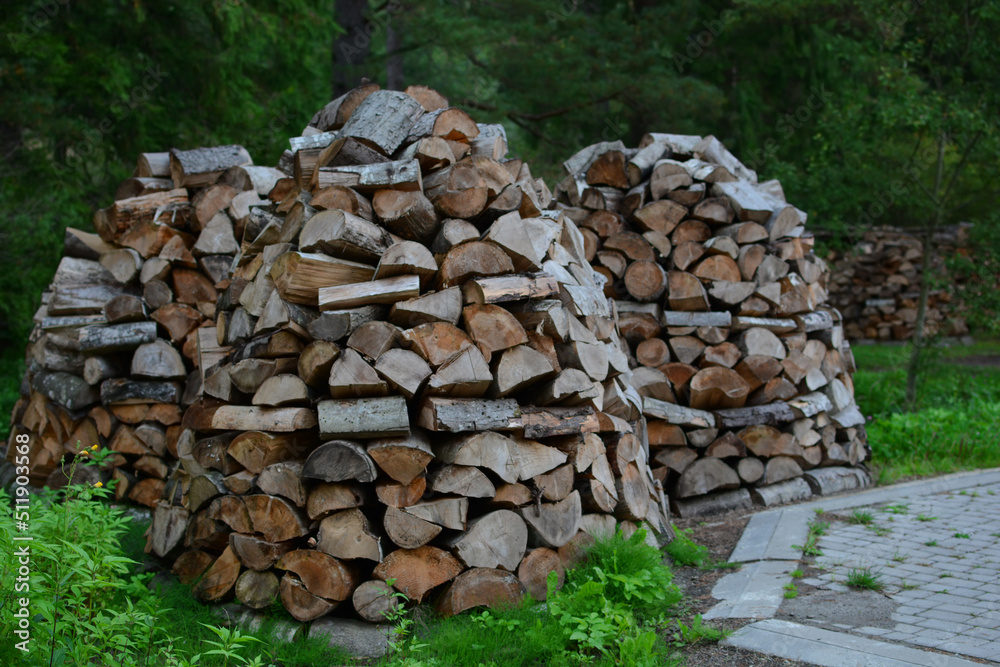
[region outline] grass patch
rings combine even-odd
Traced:
[[[798,592],[796,584],[793,581],[783,586],[784,592],[783,597],[786,599],[793,599],[798,596]]]
[[[961,539],[971,539],[971,537],[969,534],[961,532],[956,532],[953,536],[953,537]]]
[[[853,567],[848,573],[846,583],[850,587],[858,589],[865,589],[880,592],[884,589],[884,584],[879,573],[869,566]]]
[[[867,510],[856,509],[849,516],[845,518],[846,522],[851,524],[868,526],[874,523],[874,514]]]
[[[518,667],[532,665],[633,665],[644,667],[681,664],[657,631],[674,627],[671,645],[718,640],[723,633],[703,625],[699,616],[686,625],[674,617],[682,597],[659,550],[645,544],[641,530],[627,540],[619,534],[596,543],[583,566],[567,571],[564,588],[556,592],[554,574],[550,576],[548,597],[544,607],[529,600],[515,608],[479,611],[444,619],[433,619],[414,634],[404,634],[394,655],[383,663],[387,667],[479,667]]]
[[[793,578],[794,579],[798,579],[804,577],[804,572],[800,569],[795,569],[797,570],[793,570],[790,574]]]
[[[817,513],[817,518],[810,522],[807,537],[806,545],[793,545],[793,548],[802,550],[804,555],[809,556],[823,556],[823,551],[817,547],[818,538],[825,534],[830,525],[828,521],[822,521],[819,519],[820,513]]]
[[[921,522],[928,522],[933,521],[937,519],[937,517],[929,516],[922,513],[918,515],[917,520]]]
[[[711,562],[711,556],[707,548],[694,542],[690,536],[693,531],[689,528],[675,531],[675,538],[664,549],[676,565],[702,567]]]
[[[917,401],[913,412],[907,412],[905,402],[905,378],[910,349],[906,346],[863,345],[852,348],[860,371],[854,376],[857,401],[863,412],[874,419],[866,426],[873,453],[872,463],[878,472],[878,483],[885,484],[904,479],[937,475],[962,470],[1000,466],[1000,450],[995,443],[995,435],[1000,429],[1000,368],[963,365],[954,361],[970,355],[1000,355],[1000,342],[983,342],[972,346],[928,350],[920,378]]]

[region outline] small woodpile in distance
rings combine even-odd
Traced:
[[[753,486],[759,502],[769,486],[798,478],[808,468],[859,464],[867,457],[864,418],[853,401],[853,357],[844,336],[839,313],[826,305],[826,265],[813,254],[813,237],[805,230],[806,214],[787,203],[777,180],[762,183],[715,138],[647,133],[638,149],[627,149],[619,140],[586,147],[564,163],[568,175],[554,191],[563,213],[575,221],[584,237],[586,257],[605,279],[604,294],[614,299],[620,329],[638,366],[631,372],[630,386],[642,396],[654,476],[665,485],[682,516],[686,499],[718,491],[740,489],[716,497],[719,507],[750,503],[750,494],[740,486]],[[794,484],[809,492],[804,480]]]
[[[112,206],[98,211],[93,219],[98,235],[71,228],[65,234],[64,254],[49,290],[44,295],[26,354],[27,370],[12,420],[12,443],[17,435],[28,435],[30,481],[58,488],[67,482],[59,461],[95,444],[115,451],[103,480],[116,479],[115,496],[153,507],[160,499],[176,453],[183,406],[192,403],[201,385],[198,346],[214,317],[217,287],[225,287],[233,257],[238,250],[232,220],[241,220],[283,174],[272,168],[255,167],[245,149],[236,145],[206,149],[141,154],[133,177],[120,183]],[[80,467],[77,481],[97,482],[98,472]],[[210,346],[202,350],[202,360],[213,358]],[[16,446],[7,449],[8,462],[15,460]]]
[[[266,203],[251,206],[239,225],[242,241],[229,286],[220,294],[215,333],[226,357],[216,365],[204,358],[204,395],[187,410],[177,448],[181,466],[171,481],[148,534],[148,551],[172,561],[174,571],[206,602],[234,598],[250,608],[267,608],[277,597],[296,619],[308,621],[337,610],[380,621],[392,603],[385,580],[416,602],[433,597],[443,613],[514,601],[527,592],[544,599],[546,575],[563,570],[594,535],[641,524],[669,537],[666,499],[648,466],[640,397],[628,386],[628,351],[588,258],[585,237],[570,218],[549,209],[551,193],[521,160],[507,159],[503,126],[479,124],[433,91],[419,86],[397,93],[368,84],[332,102],[316,115],[279,164],[288,176],[275,184]]]
[[[831,303],[843,314],[845,335],[852,340],[907,340],[913,335],[916,325],[923,258],[923,242],[904,230],[886,227],[867,230],[861,240],[845,253],[834,251],[830,254],[831,275],[829,287]],[[935,234],[934,253],[931,259],[931,273],[948,286],[929,291],[924,335],[962,336],[968,334],[968,328],[949,290],[953,285],[947,278],[945,258],[967,252],[967,225],[957,225],[943,228]]]

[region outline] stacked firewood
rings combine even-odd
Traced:
[[[867,231],[861,240],[845,253],[832,251],[829,256],[831,267],[830,300],[843,314],[845,335],[850,339],[907,340],[913,335],[916,325],[924,250],[922,240],[901,229],[882,227]],[[930,289],[924,331],[928,335],[962,336],[968,334],[968,329],[948,289]],[[949,287],[945,258],[967,252],[966,244],[967,228],[963,225],[943,228],[935,235],[934,252],[931,261],[932,274]]]
[[[200,386],[199,343],[206,343],[200,359],[211,358],[215,338],[206,338],[203,326],[213,322],[218,287],[225,287],[232,259],[238,250],[232,221],[243,219],[249,206],[259,202],[259,192],[268,193],[281,173],[274,169],[253,166],[248,153],[239,146],[141,154],[133,177],[121,182],[112,205],[94,215],[95,234],[71,228],[65,233],[64,255],[38,312],[26,355],[27,370],[13,417],[13,435],[28,435],[30,481],[56,488],[67,482],[63,461],[96,445],[113,450],[103,475],[91,468],[78,468],[79,481],[116,481],[115,496],[153,507],[159,501],[176,454],[183,407],[193,401]],[[8,460],[14,460],[16,447],[8,447]]]
[[[811,467],[861,463],[866,458],[864,418],[853,401],[853,358],[837,310],[826,306],[827,269],[813,251],[813,237],[805,230],[806,214],[786,202],[778,181],[758,182],[755,173],[742,165],[716,138],[648,133],[637,149],[627,149],[619,140],[586,147],[563,164],[568,174],[555,190],[562,212],[577,223],[584,238],[586,257],[605,278],[604,291],[614,302],[622,335],[629,345],[634,366],[628,383],[642,396],[653,473],[676,500],[744,486],[766,486],[795,478]]]
[[[394,602],[385,581],[417,602],[434,595],[440,610],[450,614],[477,605],[517,601],[525,592],[544,599],[548,573],[564,571],[594,534],[642,525],[669,536],[666,499],[649,466],[641,399],[628,383],[630,360],[600,278],[588,262],[586,237],[570,218],[550,209],[551,193],[520,159],[508,159],[503,126],[480,124],[433,91],[419,86],[397,93],[368,84],[332,102],[316,115],[279,164],[288,175],[240,220],[242,241],[229,285],[219,296],[215,334],[225,359],[205,367],[204,395],[186,411],[177,447],[180,462],[148,533],[148,551],[172,561],[174,571],[206,602],[234,597],[249,608],[267,608],[277,597],[297,620],[313,620],[339,607],[377,621]]]

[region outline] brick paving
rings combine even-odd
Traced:
[[[802,583],[833,590],[842,590],[851,571],[866,570],[877,575],[885,586],[884,592],[899,604],[891,616],[894,628],[854,627],[850,630],[886,640],[1000,662],[1000,484],[996,483],[956,491],[907,498],[901,502],[833,512],[835,516],[848,520],[856,512],[870,512],[875,519],[869,526],[834,520],[817,544],[824,554],[815,558],[815,567],[823,569],[815,578],[803,579]]]

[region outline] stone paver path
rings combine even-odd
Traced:
[[[893,641],[1000,662],[1000,482],[967,489],[909,498],[899,502],[832,512],[838,517],[866,521],[869,515],[873,520],[868,524],[834,521],[817,543],[823,554],[815,559],[815,566],[825,568],[818,576],[801,582],[828,589],[841,590],[851,573],[873,573],[885,586],[884,592],[900,605],[892,613],[893,628],[857,626],[850,630]]]

